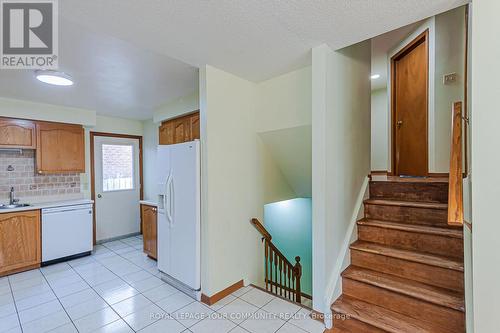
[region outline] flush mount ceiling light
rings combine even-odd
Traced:
[[[380,75],[378,74],[374,74],[369,77],[373,80],[380,78]]]
[[[73,80],[72,79],[68,74],[61,72],[54,71],[48,70],[37,70],[35,73],[35,77],[40,81],[48,84],[62,86],[70,86],[74,84]]]

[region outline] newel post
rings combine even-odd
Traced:
[[[301,288],[300,281],[302,273],[302,267],[300,263],[300,256],[297,256],[295,257],[296,263],[293,269],[296,281],[296,286],[295,290],[296,294],[296,302],[301,303]]]

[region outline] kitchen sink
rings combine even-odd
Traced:
[[[24,203],[22,204],[11,204],[13,205],[7,204],[6,205],[2,204],[0,205],[0,209],[12,209],[17,208],[28,207],[32,205]]]

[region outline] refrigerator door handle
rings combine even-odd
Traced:
[[[170,198],[170,211],[171,217],[170,215],[171,222],[171,226],[173,226],[175,222],[172,217],[172,216],[175,212],[174,213],[175,205],[175,192],[174,183],[174,179],[173,175],[172,175],[170,183],[170,192],[169,190]]]
[[[167,219],[169,223],[170,228],[171,227],[173,222],[172,219],[172,215],[171,206],[172,204],[171,191],[172,177],[173,179],[172,172],[171,170],[167,179],[166,188],[166,194],[163,198],[168,199],[168,204],[166,201],[164,206],[166,214]],[[167,197],[168,195],[168,198],[164,198]]]

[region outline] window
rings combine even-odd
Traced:
[[[130,190],[134,189],[134,150],[132,145],[116,145],[102,144],[102,161],[103,183],[103,192],[126,190]]]

